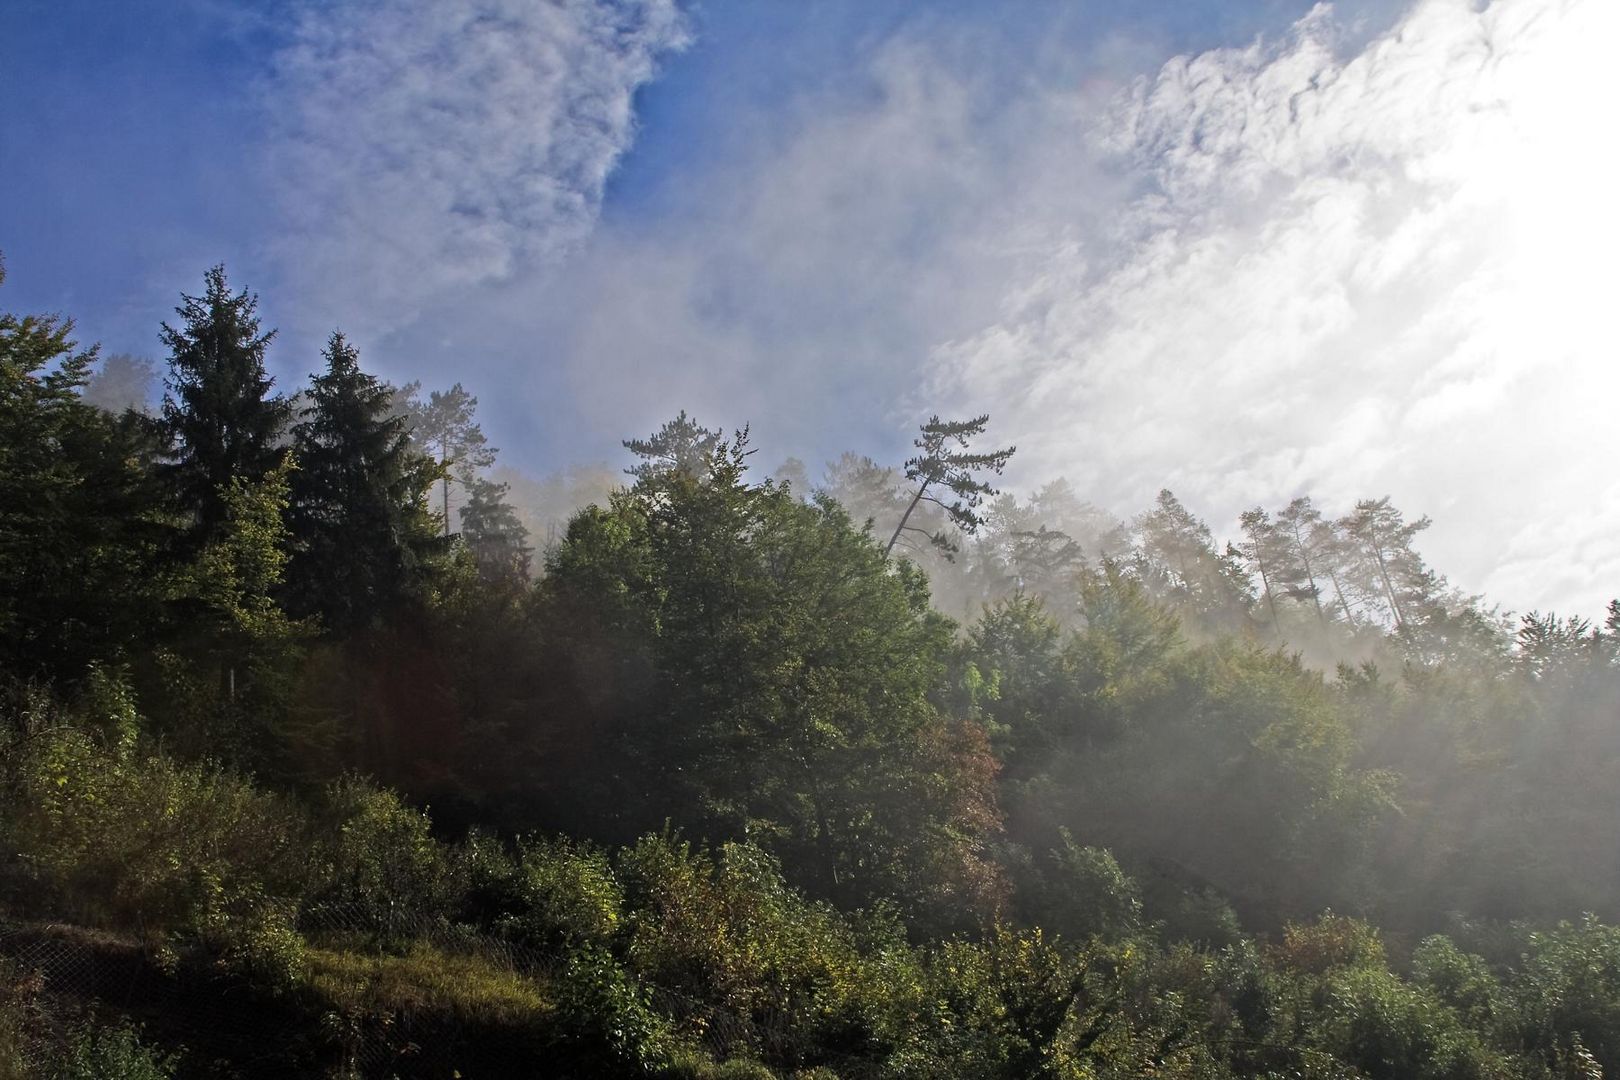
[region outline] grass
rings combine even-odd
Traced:
[[[308,987],[345,1013],[431,1012],[472,1022],[504,1026],[529,1025],[546,1019],[554,1009],[534,980],[475,954],[448,952],[418,941],[403,955],[383,955],[330,948],[309,948]]]

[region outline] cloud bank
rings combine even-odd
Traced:
[[[1065,472],[1102,504],[1126,510],[1168,485],[1224,528],[1247,503],[1277,504],[1306,491],[1329,505],[1389,493],[1407,512],[1436,518],[1424,549],[1460,583],[1520,609],[1548,604],[1591,612],[1620,587],[1620,483],[1601,447],[1620,385],[1612,311],[1617,139],[1600,103],[1610,96],[1605,53],[1620,32],[1620,8],[1603,0],[1423,0],[1395,27],[1346,60],[1336,56],[1333,13],[1319,6],[1282,41],[1177,58],[1121,95],[1104,114],[1068,132],[1076,159],[1113,158],[1138,182],[1106,234],[1078,235],[1055,222],[1050,251],[1004,295],[1003,312],[986,327],[935,348],[926,398],[993,414],[1021,442],[1021,476]]]
[[[1422,547],[1459,584],[1511,607],[1593,612],[1620,589],[1620,483],[1602,450],[1620,384],[1609,310],[1616,285],[1616,128],[1607,122],[1607,51],[1620,36],[1620,6],[1606,0],[1417,0],[1393,28],[1370,37],[1321,5],[1277,39],[1146,63],[1142,46],[1116,37],[1040,62],[930,20],[906,24],[782,102],[726,101],[724,152],[692,151],[666,180],[661,209],[599,218],[605,179],[635,135],[634,96],[687,33],[672,2],[444,5],[375,0],[306,18],[276,67],[289,274],[349,327],[359,316],[392,333],[384,355],[398,376],[468,382],[509,461],[538,468],[597,458],[684,407],[712,425],[752,422],[761,445],[817,463],[851,447],[900,461],[915,423],[930,412],[991,412],[995,437],[1020,444],[1010,481],[1031,488],[1060,473],[1100,506],[1131,515],[1167,485],[1225,533],[1243,509],[1311,493],[1325,509],[1388,493],[1409,515],[1435,518]]]
[[[634,94],[655,75],[658,57],[687,43],[687,26],[674,0],[477,0],[455,4],[428,0],[359,0],[304,9],[264,91],[274,128],[267,156],[287,230],[276,251],[305,304],[323,317],[396,328],[444,293],[506,281],[577,248],[597,219],[607,178],[635,135]]]

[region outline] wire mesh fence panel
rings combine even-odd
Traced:
[[[163,936],[143,940],[71,926],[0,918],[0,976],[13,982],[8,995],[25,1018],[24,1069],[41,1074],[88,1025],[133,1025],[145,1043],[182,1053],[181,1077],[262,1076],[417,1077],[551,1075],[548,1066],[571,1051],[555,1012],[569,975],[566,953],[422,914],[363,904],[310,904],[298,913],[297,928],[306,945],[307,962],[299,985],[277,994],[253,984],[194,947],[172,948]],[[801,1058],[793,1001],[744,1013],[675,989],[642,982],[650,1005],[682,1039],[719,1061],[742,1056],[790,1065]]]

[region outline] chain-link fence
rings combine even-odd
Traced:
[[[10,978],[9,1007],[22,1021],[21,1060],[28,1075],[46,1075],[48,1063],[61,1060],[75,1034],[98,1026],[132,1024],[149,1045],[180,1051],[181,1077],[464,1077],[547,1076],[571,1048],[559,1042],[549,1009],[567,971],[562,955],[428,917],[358,905],[319,904],[301,911],[298,927],[308,943],[311,984],[276,996],[220,966],[199,950],[177,951],[159,937],[148,941],[73,926],[0,919],[0,978]],[[668,988],[652,986],[650,1004],[682,1034],[718,1060],[744,1056],[784,1062],[796,1059],[794,1010],[788,1006],[745,1015]],[[466,1008],[462,970],[495,989],[497,1000]]]
[[[206,965],[184,962],[164,948],[78,927],[38,923],[17,923],[0,919],[0,961],[11,984],[6,990],[6,1005],[22,1029],[11,1051],[20,1057],[25,1075],[48,1075],[52,1065],[73,1057],[74,1044],[114,1025],[131,1025],[141,1032],[143,1042],[166,1049],[183,1048],[186,1075],[264,1077],[318,1074],[323,1049],[308,1037],[307,1017],[289,1001],[261,1000],[235,979]]]

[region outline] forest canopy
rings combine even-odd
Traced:
[[[147,364],[80,346],[66,317],[0,315],[0,1075],[446,1075],[561,1067],[575,1075],[778,1076],[1595,1077],[1620,1071],[1620,690],[1620,601],[1599,621],[1542,611],[1512,617],[1457,589],[1420,552],[1428,520],[1377,496],[1329,509],[1308,495],[1243,513],[1224,540],[1168,489],[1128,521],[1090,504],[1064,479],[1026,493],[996,491],[1017,418],[927,419],[908,463],[844,455],[815,482],[802,462],[762,470],[751,432],[710,430],[685,413],[623,444],[636,462],[613,482],[577,469],[542,480],[498,469],[469,389],[389,385],[343,333],[333,331],[306,387],[277,388],[255,296],[214,266],[159,332],[169,353],[159,408],[138,387]],[[85,970],[119,969],[142,991],[120,996],[46,958],[66,952]],[[254,1060],[222,1027],[242,1024],[279,1048]]]

